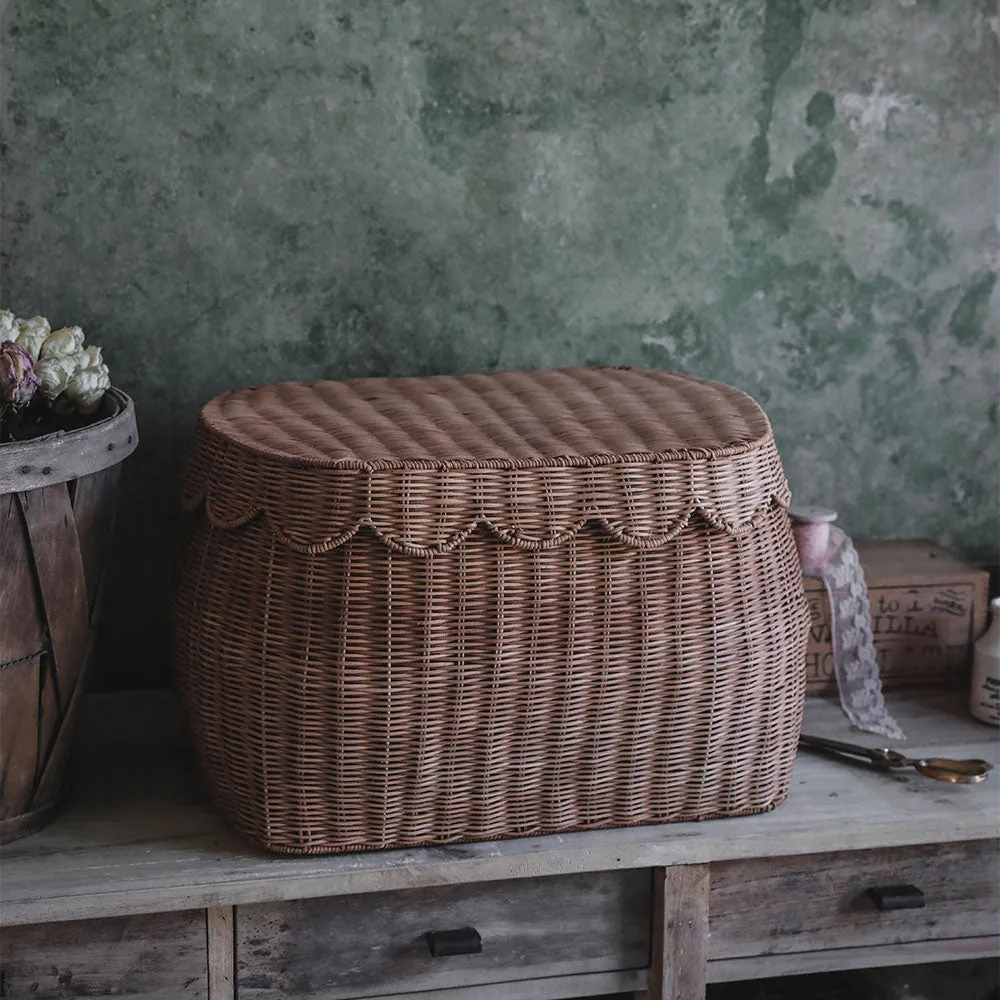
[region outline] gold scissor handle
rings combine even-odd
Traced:
[[[955,783],[980,783],[987,780],[989,773],[993,768],[993,764],[981,759],[967,759],[959,760],[943,758],[928,758],[912,761],[913,766],[922,774],[940,780]]]

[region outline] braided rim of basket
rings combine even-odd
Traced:
[[[238,484],[224,478],[226,465],[207,441],[202,463],[190,470],[181,506],[190,513],[202,507],[212,528],[235,529],[263,516],[273,537],[288,548],[304,554],[322,554],[348,542],[363,528],[371,532],[390,549],[410,556],[430,556],[454,550],[481,526],[506,544],[525,550],[546,550],[569,542],[592,523],[626,547],[648,550],[664,546],[682,534],[696,515],[727,536],[742,537],[757,528],[776,508],[787,509],[791,496],[773,444],[743,458],[748,463],[745,494],[737,497],[718,497],[723,487],[702,482],[700,490],[693,481],[698,470],[723,471],[733,460],[711,463],[698,459],[683,469],[676,463],[648,464],[649,473],[672,472],[687,477],[692,486],[683,499],[661,504],[655,523],[639,524],[640,518],[628,510],[624,494],[621,504],[584,505],[567,501],[561,508],[547,495],[543,484],[536,486],[533,499],[542,507],[547,504],[547,531],[527,530],[516,512],[496,498],[511,495],[510,479],[526,470],[476,470],[493,481],[493,490],[482,490],[481,483],[468,489],[481,500],[485,491],[493,497],[493,503],[451,507],[443,529],[440,516],[429,516],[423,526],[416,515],[400,524],[399,504],[388,501],[380,508],[378,491],[379,473],[356,470],[325,470],[331,479],[325,490],[329,497],[351,496],[356,502],[338,513],[316,500],[307,511],[288,502],[286,478],[274,484],[268,498],[268,478],[243,469]],[[421,476],[437,487],[440,472],[408,469],[394,475]],[[607,463],[593,466],[602,479],[614,473]]]
[[[775,507],[788,508],[788,500],[775,496],[767,505],[757,510],[748,520],[735,524],[722,521],[696,501],[689,505],[668,531],[650,536],[629,531],[626,527],[598,515],[582,518],[569,528],[554,535],[532,537],[493,523],[483,515],[477,515],[464,527],[453,533],[444,541],[431,545],[417,545],[403,541],[400,537],[383,530],[370,518],[362,518],[340,534],[313,542],[301,542],[288,532],[263,508],[252,509],[236,519],[226,520],[213,517],[210,498],[206,498],[205,507],[209,522],[216,528],[233,528],[242,526],[263,513],[273,537],[292,550],[306,554],[318,554],[329,551],[349,541],[363,528],[367,528],[389,548],[402,554],[413,556],[431,556],[451,551],[460,545],[481,525],[497,538],[517,548],[536,551],[554,548],[571,540],[589,524],[597,524],[610,536],[629,548],[653,549],[661,547],[674,539],[686,529],[693,515],[698,514],[716,529],[735,537],[741,537],[756,529]]]
[[[138,435],[134,403],[128,395],[113,386],[105,394],[96,419],[84,426],[67,430],[57,430],[46,435],[3,443],[0,447],[0,484],[5,491],[22,492],[46,487],[100,471],[124,461],[138,446]]]

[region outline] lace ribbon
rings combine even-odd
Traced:
[[[872,632],[870,609],[863,571],[853,544],[842,530],[831,526],[825,564],[821,574],[830,599],[833,657],[841,704],[850,721],[856,728],[895,740],[904,740],[905,736],[887,709],[882,689]]]

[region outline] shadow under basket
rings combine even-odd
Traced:
[[[788,490],[767,418],[751,398],[729,387],[661,371],[610,367],[455,377],[285,384],[225,393],[203,408],[182,501],[190,515],[173,611],[175,668],[211,793],[235,828],[253,842],[282,853],[314,853],[436,844],[740,815],[772,809],[787,793],[803,709],[808,611],[787,512]]]

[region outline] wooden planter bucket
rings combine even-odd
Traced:
[[[114,518],[122,461],[135,449],[138,439],[133,403],[123,392],[113,389],[106,394],[96,421],[83,428],[0,445],[0,844],[34,832],[53,819],[66,795],[69,751],[91,654],[100,599],[102,575]]]

